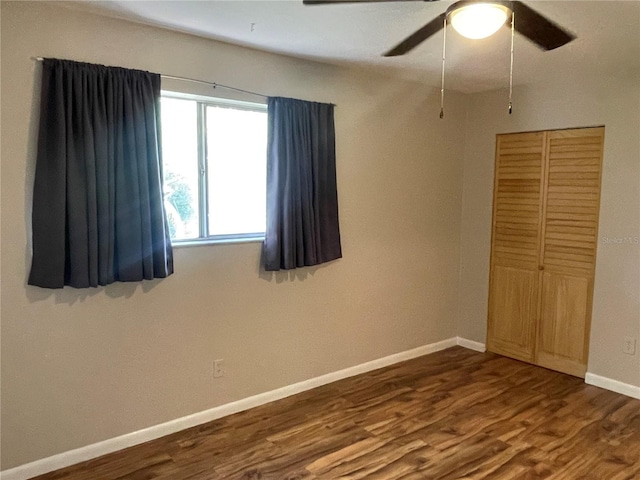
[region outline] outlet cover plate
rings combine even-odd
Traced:
[[[219,378],[224,376],[224,360],[222,359],[216,359],[218,360],[214,360],[213,369],[213,377],[215,378]]]
[[[632,337],[624,337],[623,349],[623,353],[626,354],[631,355],[635,355],[636,349],[636,339]]]

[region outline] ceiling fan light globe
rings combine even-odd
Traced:
[[[508,17],[509,10],[505,7],[500,5],[488,3],[478,3],[475,4],[463,6],[451,12],[450,19],[451,24],[458,33],[467,38],[474,39],[480,39],[488,37],[497,32],[505,23]]]

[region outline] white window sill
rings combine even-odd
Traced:
[[[213,237],[197,239],[172,241],[172,247],[174,248],[193,247],[211,245],[228,244],[261,243],[264,241],[264,235],[254,235],[256,236],[234,237]]]

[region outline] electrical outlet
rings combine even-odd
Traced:
[[[634,355],[636,350],[636,339],[632,337],[624,337],[623,349],[623,353],[625,354]]]
[[[213,369],[213,377],[215,378],[219,378],[224,376],[224,360],[222,359],[216,359],[218,360],[214,360]]]

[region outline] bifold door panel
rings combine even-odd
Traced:
[[[487,345],[490,351],[583,377],[587,365],[593,283],[595,266],[604,128],[579,129],[497,135],[496,154]]]

